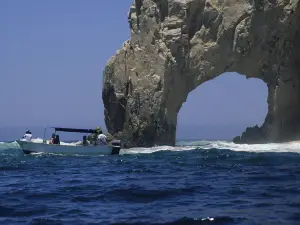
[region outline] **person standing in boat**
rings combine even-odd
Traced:
[[[88,140],[90,144],[95,145],[97,144],[97,140],[99,135],[100,134],[102,133],[102,129],[101,128],[97,126],[93,133],[87,137],[87,141]]]
[[[97,141],[97,145],[103,146],[107,145],[107,139],[106,134],[105,136],[102,132],[102,130],[98,136]]]
[[[56,133],[52,133],[52,135],[50,139],[49,144],[54,144],[55,134]]]
[[[55,135],[55,137],[53,143],[53,144],[58,145],[60,145],[60,139],[59,135]]]
[[[86,146],[90,145],[89,144],[87,140],[87,136],[84,135],[83,138],[82,145]]]
[[[31,141],[32,137],[32,134],[30,130],[28,129],[27,129],[23,137],[25,139],[27,140],[25,141]]]

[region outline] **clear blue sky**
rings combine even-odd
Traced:
[[[0,87],[0,127],[15,126],[42,126],[53,125],[87,127],[104,124],[103,107],[101,94],[102,84],[102,73],[105,65],[108,60],[129,36],[129,26],[127,20],[127,13],[133,0],[112,0],[108,1],[96,0],[53,0],[49,1],[31,0],[1,0],[0,5],[0,72],[1,76]],[[249,124],[261,123],[265,116],[267,108],[266,100],[267,94],[266,85],[257,80],[246,80],[243,76],[225,75],[204,84],[192,92],[180,112],[178,119],[179,129],[188,126],[227,126],[240,127]]]

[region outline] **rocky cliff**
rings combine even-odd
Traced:
[[[126,42],[108,62],[104,72],[103,83],[103,100],[105,108],[105,121],[109,132],[127,141],[127,146],[148,146],[164,144],[172,146],[175,142],[177,115],[182,105],[186,100],[189,93],[204,82],[212,79],[226,72],[237,72],[248,77],[255,77],[263,80],[268,85],[268,111],[264,124],[260,127],[247,128],[241,137],[234,138],[236,142],[251,143],[284,141],[300,138],[300,31],[300,15],[299,0],[213,0],[209,1],[201,0],[135,0],[129,11],[128,20],[132,38]]]

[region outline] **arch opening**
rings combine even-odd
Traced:
[[[236,73],[223,73],[215,78],[205,82],[189,93],[187,99],[182,105],[177,115],[177,119],[176,140],[233,140],[233,138],[241,135],[247,127],[263,126],[268,110],[268,89],[267,85],[263,80],[256,78],[246,78],[246,76]]]

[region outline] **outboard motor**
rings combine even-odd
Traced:
[[[111,140],[112,150],[112,155],[119,154],[121,147],[121,141],[119,140],[113,140],[112,142]]]

